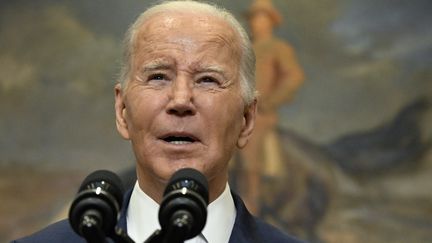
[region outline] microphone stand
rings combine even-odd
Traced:
[[[174,234],[167,234],[165,233],[161,230],[157,230],[143,243],[184,243],[184,241],[176,235]]]
[[[115,226],[115,231],[113,235],[110,237],[114,242],[119,243],[135,243],[122,228],[116,227]]]
[[[82,236],[85,238],[88,243],[104,243],[106,242],[105,237],[105,235],[101,228],[98,218],[99,215],[87,215],[81,218],[80,229],[82,233]]]
[[[188,211],[182,210],[174,213],[170,219],[170,223],[166,227],[161,230],[157,230],[143,243],[182,243],[190,236],[190,232],[192,227],[193,219],[192,215]]]
[[[82,236],[85,238],[87,243],[107,243],[106,236],[101,227],[96,217],[92,217],[93,215],[89,216],[84,216],[81,221],[80,228],[82,232]],[[135,243],[127,234],[124,230],[116,226],[113,233],[109,236],[114,242],[119,243]]]
[[[157,230],[145,241],[143,242],[146,243],[160,243],[164,242],[164,235],[161,230],[157,229],[159,230]]]

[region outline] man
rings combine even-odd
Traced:
[[[289,101],[291,101],[295,93],[303,82],[304,76],[303,71],[297,60],[294,50],[288,43],[274,36],[273,31],[274,27],[281,23],[281,16],[273,6],[270,0],[255,0],[248,11],[248,18],[251,29],[253,40],[253,48],[257,58],[256,69],[256,84],[260,97],[258,105],[258,111],[253,135],[248,144],[241,152],[242,157],[245,161],[244,166],[244,179],[245,187],[241,189],[244,192],[245,202],[249,210],[254,214],[259,215],[260,213],[259,206],[262,196],[260,189],[262,186],[261,176],[276,177],[281,174],[283,162],[279,139],[277,135],[277,127],[278,117],[277,112],[280,106]]]
[[[235,19],[225,11],[209,5],[192,1],[173,1],[154,6],[143,13],[128,31],[125,42],[125,63],[120,83],[115,86],[115,105],[117,129],[122,137],[130,141],[136,158],[138,181],[131,193],[126,195],[125,208],[117,226],[127,229],[130,237],[136,242],[142,242],[158,227],[157,213],[166,184],[175,171],[187,167],[197,169],[205,175],[209,183],[209,194],[208,219],[202,234],[187,242],[233,243],[250,242],[296,242],[296,240],[251,216],[240,199],[229,191],[228,181],[228,163],[236,147],[241,148],[245,146],[253,129],[256,107],[253,80],[254,57],[246,34]],[[81,242],[79,237],[72,232],[66,220],[52,226],[20,242]]]

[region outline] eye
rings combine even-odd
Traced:
[[[161,73],[157,73],[149,75],[148,80],[149,81],[156,81],[154,80],[158,81],[157,80],[163,81],[161,80],[167,80],[167,79],[166,75],[165,75]]]
[[[202,83],[209,84],[213,83],[218,84],[219,82],[216,78],[209,76],[203,76],[205,77],[201,77],[198,81],[198,83]]]

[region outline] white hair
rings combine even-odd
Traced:
[[[255,84],[255,55],[253,51],[251,42],[245,30],[232,14],[226,10],[218,6],[206,3],[189,0],[176,0],[174,1],[165,1],[159,4],[155,5],[144,11],[130,27],[126,33],[123,44],[124,58],[120,74],[120,81],[125,87],[129,80],[130,76],[134,47],[138,31],[145,21],[155,14],[163,12],[185,12],[189,11],[194,13],[198,12],[205,13],[218,17],[226,21],[238,35],[241,52],[240,68],[239,75],[242,96],[246,104],[251,104],[254,100],[256,95]]]

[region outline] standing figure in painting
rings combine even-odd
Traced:
[[[277,111],[280,106],[292,100],[294,95],[303,82],[304,78],[304,73],[298,62],[293,48],[286,42],[274,36],[273,35],[273,28],[281,23],[281,16],[273,6],[270,0],[256,0],[251,6],[248,12],[248,18],[251,29],[253,40],[253,48],[256,54],[256,83],[259,94],[258,112],[255,129],[252,138],[249,143],[241,152],[242,159],[244,160],[244,178],[243,182],[247,185],[242,188],[247,206],[253,213],[259,214],[259,204],[261,181],[263,174],[274,177],[281,170],[282,162],[279,140],[276,131],[278,119]]]

